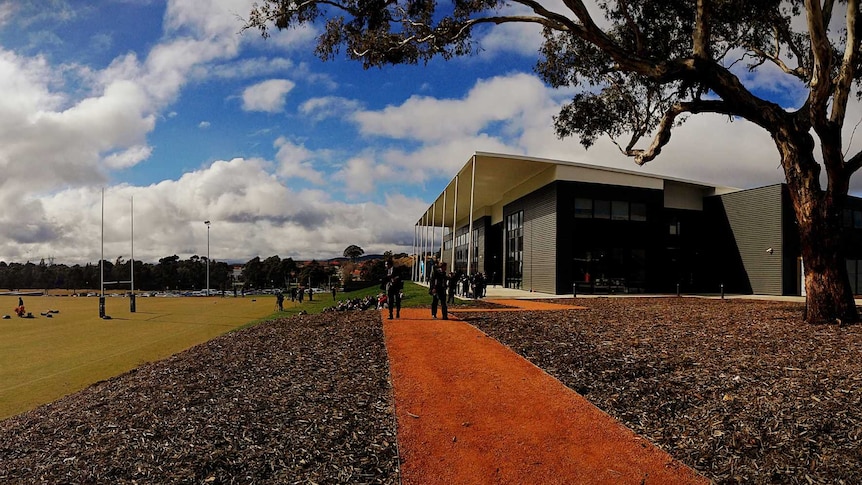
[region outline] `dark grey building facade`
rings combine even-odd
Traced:
[[[779,184],[745,190],[584,164],[489,153],[475,153],[416,224],[416,280],[425,278],[418,262],[442,260],[457,272],[482,273],[494,284],[552,294],[579,292],[721,292],[773,295],[800,295],[804,290],[801,283],[804,266],[786,185]],[[854,290],[862,289],[862,248],[862,200],[852,197],[844,218],[848,270]]]

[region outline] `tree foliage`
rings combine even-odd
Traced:
[[[0,288],[17,289],[63,289],[71,292],[100,289],[102,267],[98,263],[79,265],[18,263],[9,263],[1,262],[0,267]],[[157,264],[135,261],[134,281],[136,290],[151,291],[204,289],[206,284],[206,259],[196,256],[183,260],[174,255],[159,259]],[[131,261],[118,258],[114,261],[104,261],[105,282],[126,282],[131,280]],[[221,289],[230,285],[231,266],[224,262],[212,262],[210,269],[210,288]],[[130,290],[130,283],[108,284],[105,290]]]
[[[343,252],[343,256],[351,259],[351,263],[355,263],[357,258],[361,257],[365,252],[362,248],[356,245],[349,245]]]
[[[775,143],[794,207],[806,269],[807,321],[814,323],[859,320],[848,280],[840,237],[840,217],[846,201],[850,177],[862,166],[862,152],[847,153],[845,122],[848,103],[855,89],[858,98],[860,74],[859,0],[639,0],[596,0],[591,11],[583,1],[544,2],[537,0],[456,0],[440,3],[429,0],[267,0],[253,9],[245,28],[257,28],[266,37],[269,28],[285,29],[319,21],[325,26],[316,46],[317,56],[331,60],[341,51],[367,68],[396,64],[416,64],[440,55],[444,59],[475,52],[480,37],[492,26],[510,23],[533,23],[543,28],[544,42],[537,59],[536,72],[551,86],[580,88],[554,119],[558,136],[575,136],[588,148],[600,136],[609,136],[623,153],[642,165],[656,158],[670,140],[672,130],[690,114],[713,113],[749,121],[770,133]],[[745,85],[741,75],[768,66],[779,71],[808,94],[790,109]],[[825,170],[826,188],[821,185],[821,171]]]

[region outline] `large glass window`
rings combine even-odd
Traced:
[[[575,218],[584,218],[588,219],[593,217],[593,203],[592,199],[576,198],[575,201]]]
[[[610,219],[611,213],[611,205],[610,201],[606,200],[594,200],[594,218],[599,219]]]
[[[647,220],[646,211],[646,204],[642,203],[638,203],[632,202],[630,205],[630,220],[642,222]]]
[[[633,202],[618,200],[595,200],[587,198],[575,198],[575,218],[582,219],[608,219],[616,221],[632,221],[643,222],[647,221],[647,208],[646,203],[640,202]]]
[[[523,264],[523,236],[524,214],[522,210],[506,216],[506,287],[513,288],[521,288]]]
[[[629,220],[629,203],[626,201],[618,201],[614,200],[616,201],[612,201],[611,208],[611,220]]]

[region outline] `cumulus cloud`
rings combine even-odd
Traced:
[[[391,181],[395,173],[383,164],[377,164],[372,158],[354,157],[347,161],[343,168],[332,177],[342,182],[349,196],[366,195],[374,191],[378,183],[382,182]]]
[[[14,1],[8,0],[0,3],[0,26],[5,25],[11,19],[14,14],[15,10],[15,6]]]
[[[276,160],[278,167],[276,172],[278,176],[284,179],[298,178],[303,179],[318,185],[322,185],[325,180],[324,173],[316,169],[315,164],[316,154],[301,145],[295,144],[283,137],[279,137],[274,144],[277,149]]]
[[[165,17],[165,29],[171,33],[182,33],[186,31],[192,31],[196,37],[204,39],[218,39],[228,37],[237,37],[238,27],[238,17],[246,17],[254,4],[254,0],[172,0],[168,2]]]
[[[304,115],[315,121],[320,121],[330,118],[341,118],[348,117],[360,108],[362,104],[358,101],[336,96],[330,96],[326,97],[319,97],[310,99],[302,103],[299,108],[299,112]]]
[[[210,166],[185,174],[181,178],[143,187],[121,185],[109,188],[105,193],[105,256],[110,260],[120,256],[129,259],[131,244],[131,204],[134,200],[135,258],[150,262],[175,254],[184,257],[205,254],[207,233],[203,221],[211,220],[210,253],[214,260],[244,261],[254,257],[278,254],[287,257],[328,258],[343,251],[346,241],[362,246],[368,252],[406,249],[412,241],[413,216],[424,208],[423,200],[398,194],[386,198],[382,204],[367,202],[351,204],[333,200],[326,191],[313,190],[293,191],[271,174],[269,162],[259,159],[234,159],[214,162]],[[38,217],[0,235],[0,254],[9,255],[14,260],[55,256],[59,262],[96,262],[100,256],[101,192],[93,188],[74,188],[31,202],[28,211]],[[75,218],[68,218],[69,207],[76,207]]]
[[[121,169],[131,167],[148,158],[152,151],[152,147],[141,145],[137,145],[121,152],[112,154],[106,157],[104,162],[107,167],[114,169]]]
[[[431,141],[477,133],[493,123],[509,124],[514,120],[521,119],[524,113],[532,111],[538,103],[545,103],[548,98],[547,89],[535,76],[520,73],[511,75],[478,81],[463,99],[440,99],[424,96],[413,96],[399,106],[391,106],[379,111],[359,111],[353,116],[363,134]]]
[[[206,252],[206,220],[211,220],[211,254],[214,259],[242,260],[275,254],[305,258],[326,258],[342,253],[345,243],[361,245],[368,253],[410,249],[413,223],[428,205],[427,195],[448,181],[475,151],[501,152],[584,162],[739,187],[778,182],[783,178],[772,141],[764,131],[744,121],[731,123],[721,116],[695,116],[674,131],[673,138],[660,157],[641,169],[603,137],[587,152],[573,139],[557,140],[551,121],[572,90],[551,90],[534,75],[519,72],[477,80],[462,97],[411,96],[378,109],[335,90],[339,85],[307,64],[285,57],[283,46],[238,34],[237,14],[247,14],[251,0],[171,0],[165,14],[165,36],[148,53],[124,53],[103,69],[69,66],[82,85],[78,90],[65,86],[63,76],[45,58],[20,56],[0,49],[0,90],[17,94],[0,98],[0,199],[0,224],[9,229],[0,233],[0,259],[17,260],[54,256],[61,262],[93,262],[99,258],[100,186],[106,186],[106,258],[129,257],[130,199],[135,200],[136,258],[152,261],[174,254],[185,257]],[[294,96],[295,82],[314,84],[314,97],[297,100],[300,118],[324,124],[336,119],[349,122],[342,136],[356,140],[354,147],[319,149],[295,126],[252,126],[250,131],[272,137],[275,154],[222,159],[184,174],[146,186],[109,185],[113,171],[141,165],[153,154],[147,139],[158,121],[175,117],[174,104],[186,87],[197,81],[258,79],[273,78],[249,87],[242,93],[243,109],[270,113],[284,111],[288,94]],[[529,26],[489,30],[481,40],[487,59],[503,55],[533,55],[539,40]],[[792,89],[772,70],[743,78],[747,85],[779,91]],[[310,42],[309,31],[277,34],[291,47]],[[241,49],[251,46],[259,52],[280,52],[276,57],[236,58]],[[848,114],[847,140],[862,112],[862,107],[854,101]],[[183,111],[187,121],[208,118],[206,114],[189,115]],[[4,14],[9,2],[0,4],[0,24]],[[862,146],[861,134],[850,148]],[[298,117],[284,116],[284,125]],[[183,162],[197,167],[201,160]]]
[[[247,87],[242,94],[242,109],[245,111],[256,111],[274,113],[283,111],[286,99],[286,95],[295,87],[295,83],[291,81],[283,79],[272,79]]]

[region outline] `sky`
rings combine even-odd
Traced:
[[[552,118],[575,91],[549,88],[533,72],[542,33],[535,25],[508,25],[478,32],[478,55],[420,65],[367,70],[341,56],[325,63],[312,55],[319,26],[273,33],[265,40],[255,31],[240,31],[253,0],[101,0],[94,2],[55,0],[0,0],[0,140],[0,261],[82,264],[100,259],[113,260],[133,257],[150,263],[172,255],[238,262],[275,255],[303,260],[337,257],[353,243],[369,254],[411,252],[414,223],[475,151],[484,151],[579,162],[743,188],[783,182],[778,156],[768,133],[748,123],[719,116],[696,115],[677,130],[659,158],[640,168],[605,138],[587,151],[574,139],[556,139]],[[794,104],[803,92],[772,69],[753,74],[740,72],[746,85]],[[854,103],[847,117],[850,126],[862,119],[862,110]]]

